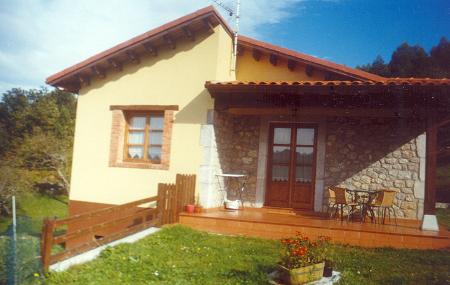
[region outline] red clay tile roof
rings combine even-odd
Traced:
[[[89,68],[94,66],[99,63],[104,62],[108,59],[118,55],[149,40],[159,36],[163,36],[167,32],[183,26],[194,20],[207,17],[212,16],[223,26],[231,36],[233,31],[212,5],[192,13],[187,15],[142,34],[91,57],[79,63],[65,69],[47,78],[46,83],[51,85],[58,86],[69,85],[70,78],[84,72],[89,72]],[[385,80],[384,78],[376,75],[365,72],[328,61],[317,58],[294,51],[263,42],[244,36],[239,36],[238,41],[239,45],[255,48],[284,56],[337,73],[342,74],[348,77],[364,81],[369,80],[377,82]]]
[[[232,30],[212,5],[199,10],[170,22],[144,33],[93,56],[79,63],[65,69],[47,78],[45,83],[52,85],[57,85],[60,80],[66,77],[74,75],[82,70],[91,66],[98,62],[106,59],[126,50],[144,42],[155,36],[162,35],[168,31],[184,25],[193,20],[199,18],[204,18],[209,14],[215,17],[220,22],[230,35],[234,34]]]
[[[427,85],[445,86],[449,85],[450,79],[407,78],[386,78],[325,60],[321,59],[267,43],[256,40],[245,36],[239,36],[238,41],[239,45],[252,48],[259,49],[266,52],[278,54],[310,65],[319,67],[345,76],[357,80],[339,81],[271,81],[247,82],[242,81],[222,82],[206,82],[205,86],[236,86],[234,85],[247,86],[279,85],[306,86],[324,86],[392,85],[418,85],[423,86]],[[199,20],[211,16],[226,29],[231,36],[233,31],[212,5],[192,13],[142,34],[102,52],[57,73],[47,78],[46,83],[51,85],[58,86],[68,85],[71,78],[83,72],[89,71],[89,68],[112,57],[123,53],[128,50],[144,43],[156,37],[162,36],[173,30],[180,28],[195,20]]]
[[[231,86],[399,86],[403,85],[416,86],[450,86],[450,79],[442,78],[444,79],[416,78],[385,78],[385,80],[377,82],[371,81],[308,81],[226,81],[222,82],[216,81],[207,81],[205,84],[206,87],[213,86],[224,86],[222,87]]]
[[[351,77],[356,79],[363,80],[369,80],[377,82],[386,80],[385,78],[377,75],[353,68],[338,64],[298,52],[285,48],[260,41],[244,36],[238,36],[238,43],[245,46],[246,45],[262,49],[267,50],[272,53],[278,53],[306,63],[315,65],[331,71],[340,73]]]

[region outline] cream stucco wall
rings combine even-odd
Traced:
[[[298,63],[296,67],[293,71],[290,71],[287,66],[287,59],[279,59],[276,66],[272,65],[269,61],[269,57],[267,54],[263,54],[258,62],[254,59],[250,50],[246,49],[238,58],[237,63],[237,80],[246,81],[258,80],[259,81],[290,81],[313,80],[324,80],[325,76],[324,72],[315,68],[311,77],[306,74],[304,64]]]
[[[206,33],[196,35],[196,41],[178,41],[176,49],[160,49],[157,57],[143,57],[140,64],[127,64],[121,72],[109,71],[105,79],[94,79],[90,85],[81,89],[78,101],[70,199],[82,201],[112,204],[119,204],[154,195],[157,190],[157,183],[174,183],[176,173],[198,174],[202,151],[200,144],[200,133],[201,125],[206,123],[208,109],[213,109],[213,101],[204,87],[205,80],[235,80],[234,75],[230,70],[231,62],[232,40],[220,25],[215,28],[215,32],[210,34]],[[175,112],[171,143],[170,166],[169,170],[161,170],[108,167],[111,135],[112,115],[109,105],[179,105],[179,111]]]

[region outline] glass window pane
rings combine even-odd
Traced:
[[[162,144],[162,140],[163,134],[161,131],[150,131],[149,134],[149,144],[157,144],[161,145]]]
[[[296,169],[296,174],[295,181],[297,182],[301,182],[305,183],[313,181],[312,180],[312,167],[310,166],[297,166]]]
[[[296,147],[296,164],[298,165],[300,164],[305,165],[312,165],[313,163],[313,155],[314,147]]]
[[[273,154],[272,163],[276,163],[274,164],[281,163],[289,163],[290,159],[290,147],[284,146],[274,146],[273,149]]]
[[[281,166],[276,165],[272,166],[272,181],[279,182],[286,182],[288,181],[289,173],[289,167],[287,166]]]
[[[164,125],[164,118],[161,116],[151,116],[150,119],[150,129],[155,130],[162,130]]]
[[[144,130],[145,128],[146,121],[146,117],[144,116],[135,116],[130,119],[130,128],[136,130]]]
[[[438,131],[437,137],[438,151],[445,151],[450,150],[450,123],[439,128]]]
[[[145,137],[144,132],[142,132],[130,131],[128,135],[128,144],[144,144]]]
[[[289,128],[275,128],[274,131],[274,143],[277,144],[290,144],[291,138],[291,129]]]
[[[153,146],[148,148],[148,159],[152,161],[153,162],[159,163],[161,160],[161,147],[157,147]]]
[[[297,145],[314,145],[314,141],[315,129],[311,128],[297,128],[297,135],[296,142],[297,140]]]
[[[128,158],[137,159],[142,159],[143,157],[144,152],[144,148],[140,146],[132,146],[128,148]]]

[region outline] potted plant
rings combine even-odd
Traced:
[[[196,200],[194,212],[197,213],[201,213],[203,212],[203,208],[200,203],[199,198],[199,196],[196,196]]]
[[[195,205],[193,204],[187,204],[185,207],[186,212],[192,214],[190,213],[194,213],[195,207]]]
[[[281,242],[283,246],[283,250],[281,260],[279,267],[281,272],[281,276],[284,282],[294,285],[303,284],[321,279],[323,275],[324,271],[326,249],[329,244],[330,238],[322,236],[315,240],[311,240],[307,237],[298,232],[294,238],[281,239]]]

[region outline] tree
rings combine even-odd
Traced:
[[[11,199],[13,195],[16,195],[21,192],[24,188],[25,181],[21,179],[20,175],[16,169],[7,162],[3,161],[0,164],[0,215],[5,216],[9,216],[11,213]]]
[[[0,215],[9,214],[9,205],[12,194],[24,191],[33,191],[37,186],[44,185],[57,186],[65,192],[69,191],[71,159],[76,107],[76,98],[73,94],[55,89],[51,91],[46,89],[34,90],[26,90],[15,88],[4,93],[0,102]]]
[[[388,66],[380,55],[378,55],[374,61],[370,64],[362,65],[364,66],[357,66],[359,69],[372,73],[387,77],[390,77],[390,71]]]
[[[76,99],[73,94],[61,91],[56,89],[50,92],[46,89],[36,90],[26,90],[14,88],[4,93],[0,105],[0,133],[2,137],[0,140],[0,157],[14,150],[15,146],[20,145],[25,136],[32,134],[33,130],[37,127],[46,132],[53,134],[59,138],[71,140],[73,136],[74,128],[76,104]]]
[[[406,43],[401,44],[392,55],[391,60],[389,64],[389,69],[392,77],[425,77],[430,74],[431,68],[431,64],[429,58],[427,54],[423,48],[419,46],[410,46]]]
[[[361,66],[357,66],[359,69],[386,77],[411,77],[450,78],[450,43],[444,36],[440,41],[438,45],[433,47],[429,55],[421,46],[411,46],[406,43],[401,44],[392,54],[390,62],[386,65],[383,60],[379,55],[371,64],[366,64]]]
[[[26,137],[21,145],[17,150],[16,160],[20,167],[30,170],[37,170],[50,172],[43,182],[49,184],[57,184],[58,188],[62,188],[66,194],[69,194],[70,188],[70,171],[72,150],[71,145],[72,141],[58,139],[54,134],[46,133],[39,129],[36,129],[33,134]]]
[[[450,78],[450,42],[444,36],[440,41],[438,45],[432,48],[430,53],[431,61],[433,68],[434,77],[443,77]]]

